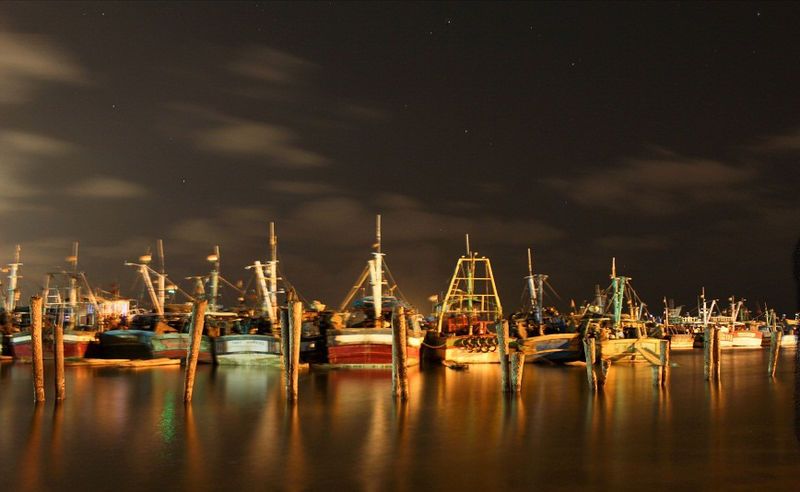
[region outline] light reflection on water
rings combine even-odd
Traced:
[[[500,395],[497,366],[475,366],[464,373],[431,366],[410,371],[410,401],[401,403],[392,399],[390,374],[378,371],[314,371],[301,374],[299,404],[285,403],[279,371],[255,368],[199,367],[193,405],[183,407],[181,368],[137,370],[73,367],[67,369],[68,399],[55,406],[50,386],[46,405],[33,405],[30,366],[4,364],[0,369],[0,482],[16,490],[63,490],[66,484],[88,490],[203,489],[261,488],[294,490],[317,489],[357,490],[583,488],[600,490],[674,486],[696,489],[699,484],[723,489],[794,488],[794,469],[800,456],[793,426],[793,354],[783,354],[776,381],[766,378],[766,353],[759,351],[724,352],[722,383],[710,386],[702,377],[702,353],[675,354],[669,389],[655,387],[649,368],[614,366],[603,393],[588,391],[584,367],[527,366],[521,395]]]

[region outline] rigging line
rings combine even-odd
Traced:
[[[400,288],[389,268],[387,263],[384,260],[383,266],[391,280],[394,284],[397,291],[399,295],[395,297],[397,297],[410,305],[408,300]]]
[[[563,301],[562,297],[558,294],[552,286],[549,281],[545,281],[544,284],[544,285],[550,289],[550,290],[555,296],[559,301]]]

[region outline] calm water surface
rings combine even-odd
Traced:
[[[702,378],[702,351],[674,354],[670,389],[653,388],[648,368],[615,366],[602,396],[588,392],[584,367],[527,366],[521,396],[505,398],[498,390],[498,366],[477,367],[461,373],[436,366],[410,370],[411,396],[407,405],[393,402],[388,371],[314,371],[300,374],[300,402],[294,406],[285,404],[278,370],[200,367],[192,407],[182,405],[182,368],[123,369],[67,367],[68,399],[62,404],[33,405],[30,365],[0,365],[0,490],[236,490],[360,490],[635,489],[800,490],[800,450],[794,428],[794,353],[784,352],[776,381],[766,378],[766,351],[723,351],[722,385],[711,387]]]

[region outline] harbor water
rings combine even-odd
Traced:
[[[584,366],[527,365],[520,396],[500,394],[498,366],[474,366],[463,372],[434,365],[410,369],[410,400],[404,404],[392,400],[390,371],[362,370],[314,370],[301,373],[297,405],[286,404],[279,369],[199,366],[192,405],[184,407],[182,396],[183,369],[179,367],[139,369],[67,367],[67,399],[57,406],[52,399],[52,366],[47,366],[48,402],[37,407],[33,402],[30,365],[5,363],[0,368],[0,481],[3,490],[368,490],[796,490],[800,482],[800,447],[796,436],[794,349],[783,352],[775,380],[767,378],[767,350],[723,351],[721,384],[712,386],[703,379],[703,351],[673,352],[671,380],[667,389],[653,387],[649,367],[613,366],[604,392],[595,395],[589,390]]]

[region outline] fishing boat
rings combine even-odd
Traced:
[[[563,363],[584,360],[583,349],[579,333],[575,330],[569,328],[567,324],[554,308],[544,309],[544,288],[547,283],[548,275],[542,274],[534,274],[531,250],[528,248],[528,274],[525,278],[526,282],[524,297],[529,303],[518,313],[511,315],[514,329],[512,336],[517,335],[516,345],[518,349],[525,353],[527,361],[540,361],[559,362]]]
[[[139,258],[138,262],[125,262],[125,265],[136,268],[141,278],[152,305],[152,310],[148,312],[141,311],[133,312],[130,327],[102,332],[99,336],[102,356],[106,358],[148,359],[161,358],[185,359],[191,340],[191,304],[166,304],[167,293],[173,296],[179,292],[190,300],[194,298],[169,281],[165,268],[163,244],[159,239],[158,244],[161,267],[159,272],[149,266],[152,258],[149,252]],[[202,335],[198,362],[211,363],[213,347],[208,336]],[[154,287],[153,278],[155,278],[157,287]]]
[[[396,283],[387,266],[381,248],[381,220],[379,214],[376,219],[376,237],[375,250],[362,273],[341,304],[337,311],[329,315],[323,328],[327,352],[327,362],[331,367],[376,368],[390,368],[392,361],[392,327],[396,320],[394,314],[398,307],[403,307],[406,313],[408,334],[407,343],[407,365],[415,365],[419,363],[421,345],[423,338],[410,304],[401,295]],[[369,291],[358,297],[359,292]]]
[[[668,302],[665,296],[664,301],[664,310],[663,331],[666,338],[670,340],[670,350],[690,350],[695,348],[695,339],[697,334],[696,327],[699,319],[687,316],[682,316],[683,306],[675,307],[671,298]]]
[[[608,290],[612,300],[606,312],[607,316],[587,327],[587,331],[593,331],[595,337],[599,338],[604,358],[617,363],[648,363],[655,366],[661,365],[669,346],[669,340],[649,336],[649,328],[647,320],[643,319],[645,306],[631,285],[631,277],[617,276],[615,258],[612,258],[611,275],[611,284]],[[628,304],[629,313],[622,314],[623,304]]]
[[[235,331],[223,329],[214,340],[214,360],[217,365],[279,365],[281,356],[280,333],[277,298],[278,290],[278,279],[277,240],[274,223],[270,222],[270,241],[271,259],[265,264],[258,260],[248,267],[254,274],[259,306],[252,316],[245,318]],[[212,299],[217,299],[217,288],[219,276],[219,256],[217,251],[215,266],[211,273]]]
[[[783,335],[781,339],[781,347],[794,347],[798,345],[798,318],[800,318],[800,312],[792,319],[785,318],[782,325]]]
[[[117,307],[125,308],[122,303],[96,296],[87,279],[86,274],[78,269],[78,258],[79,244],[75,241],[72,246],[72,254],[65,259],[71,268],[46,273],[43,291],[43,357],[47,359],[53,358],[53,328],[58,325],[63,331],[64,358],[68,360],[81,359],[94,347],[98,345],[97,334],[100,327],[104,325]],[[31,336],[28,328],[10,336],[9,347],[16,360],[30,361],[32,356]]]
[[[744,303],[744,299],[737,300],[733,295],[729,299],[730,304],[727,310],[723,311],[709,317],[709,322],[720,328],[720,346],[722,349],[735,348],[762,348],[763,334],[758,328],[756,324],[747,323],[741,319],[742,307]]]
[[[428,331],[425,341],[425,349],[431,358],[450,364],[498,363],[496,326],[502,319],[502,307],[496,287],[490,260],[471,250],[467,234],[466,239],[466,255],[459,258],[443,300],[436,306],[436,328]]]

